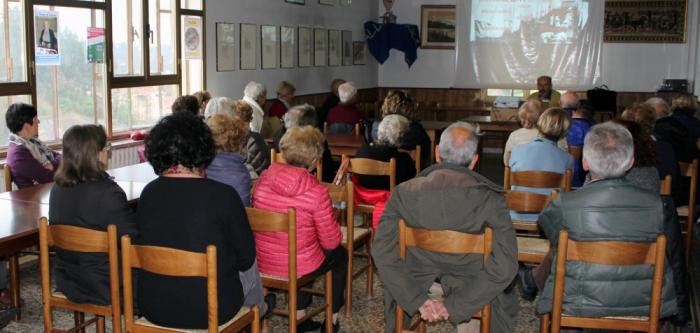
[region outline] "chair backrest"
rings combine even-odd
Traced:
[[[528,171],[512,172],[509,166],[506,166],[504,172],[504,188],[509,190],[511,186],[519,186],[535,188],[560,188],[566,191],[571,191],[572,172],[569,168],[565,170],[564,174],[554,172],[542,171]]]
[[[353,127],[353,131],[354,135],[359,136],[363,135],[362,134],[361,127],[360,123],[356,123]],[[323,133],[326,134],[328,133],[328,128],[329,126],[327,122],[324,122],[323,127]]]
[[[249,223],[253,232],[277,232],[286,233],[288,238],[288,262],[289,282],[290,288],[296,287],[297,269],[297,253],[296,216],[296,209],[292,208],[288,208],[287,213],[277,213],[255,208],[247,207],[246,211]]]
[[[208,333],[218,332],[218,313],[216,247],[212,245],[207,246],[206,253],[193,252],[158,246],[132,245],[128,234],[121,237],[123,284],[125,305],[124,309],[126,328],[128,332],[154,332],[153,327],[141,326],[134,321],[133,302],[133,287],[132,268],[136,268],[156,274],[177,277],[201,277],[206,279],[208,312]]]
[[[396,184],[396,162],[395,158],[391,158],[389,162],[385,162],[366,158],[350,158],[347,171],[354,174],[362,175],[383,176],[389,176],[390,191],[393,191]],[[345,160],[347,158],[344,154],[341,159]]]
[[[354,226],[354,185],[351,181],[347,181],[342,185],[338,185],[330,183],[322,183],[327,188],[333,204],[341,202],[345,203],[344,207],[345,213],[344,219],[347,225],[349,236],[351,236],[352,230]]]
[[[511,190],[506,189],[505,192],[506,204],[510,210],[520,213],[526,213],[539,214],[558,194],[558,190],[553,190],[551,195],[540,194],[527,191]]]
[[[287,163],[284,157],[281,153],[277,153],[275,149],[271,147],[271,153],[270,151],[271,160],[270,158],[271,163],[280,163],[285,164]],[[316,163],[316,176],[318,181],[322,183],[323,167],[323,163],[322,159],[318,159]]]
[[[3,190],[6,192],[12,191],[12,178],[11,169],[9,165],[8,164],[4,164],[3,169],[4,185],[5,189]]]
[[[416,145],[414,149],[412,150],[405,150],[401,149],[399,150],[408,153],[414,161],[416,170],[417,173],[421,171],[421,153],[422,149],[420,145]]]
[[[666,175],[660,184],[660,192],[659,190],[660,195],[664,195],[669,196],[672,194],[672,176],[670,175]]]
[[[51,308],[55,306],[60,307],[64,304],[71,306],[75,304],[62,298],[52,297],[49,258],[49,247],[55,247],[67,251],[89,253],[106,253],[108,257],[108,263],[110,294],[111,303],[108,310],[113,318],[113,329],[116,333],[121,331],[121,314],[119,282],[117,232],[116,225],[109,224],[106,232],[68,225],[49,225],[46,217],[41,217],[39,223],[39,239],[40,263],[43,309],[45,327],[52,327],[52,313]],[[104,306],[86,305],[92,307],[98,310]]]
[[[666,238],[663,234],[657,236],[656,241],[651,243],[646,243],[619,241],[578,241],[570,239],[567,229],[560,230],[555,273],[551,332],[559,332],[561,326],[568,326],[587,328],[600,328],[620,330],[641,330],[651,332],[658,332],[658,322],[660,310],[665,256]],[[654,265],[651,289],[651,299],[648,317],[647,321],[623,319],[578,317],[570,316],[562,316],[562,307],[565,277],[566,261],[578,261],[591,264],[624,266],[631,265]]]
[[[582,159],[582,147],[578,146],[569,146],[568,149],[569,154],[571,154],[574,160],[579,161]]]

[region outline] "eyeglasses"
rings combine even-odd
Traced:
[[[111,158],[112,154],[112,147],[111,143],[107,143],[105,147],[103,149],[107,154],[108,158]]]

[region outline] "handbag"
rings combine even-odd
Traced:
[[[595,111],[608,111],[617,112],[617,92],[609,89],[606,84],[592,89],[587,90],[587,98],[592,105]]]

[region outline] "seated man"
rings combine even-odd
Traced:
[[[420,311],[422,317],[430,321],[447,317],[461,331],[474,313],[488,303],[492,304],[492,332],[513,332],[518,304],[514,293],[504,291],[511,284],[517,268],[517,248],[516,239],[505,203],[501,187],[472,171],[478,159],[477,150],[478,139],[473,125],[462,122],[457,122],[448,127],[442,134],[435,153],[438,164],[429,167],[422,171],[419,176],[396,187],[381,217],[372,248],[372,255],[385,287],[385,308],[386,332],[395,332],[395,307],[397,302],[409,315]],[[425,252],[409,248],[406,261],[400,261],[398,255],[398,221],[401,217],[412,227],[475,233],[481,233],[486,226],[493,228],[493,248],[488,264],[484,269],[480,254],[456,255]],[[437,291],[437,295],[443,294],[440,301],[430,297],[436,294],[429,291]],[[437,279],[441,283],[431,288]]]
[[[543,103],[544,109],[551,107],[560,107],[561,104],[560,101],[561,96],[560,93],[552,89],[552,78],[548,76],[540,76],[537,80],[537,86],[538,92],[531,94],[528,98],[528,100],[536,99]]]
[[[355,105],[357,94],[357,90],[353,83],[347,82],[340,85],[338,89],[340,101],[340,103],[331,109],[326,118],[326,121],[328,125],[327,129],[328,133],[353,133],[354,125],[361,122],[363,118],[363,114],[355,108],[354,103]]]
[[[576,191],[561,193],[540,215],[538,222],[554,249],[557,245],[559,231],[565,228],[569,230],[570,238],[576,240],[607,240],[641,242],[653,242],[663,230],[663,208],[659,194],[639,188],[622,178],[634,163],[634,150],[632,134],[619,124],[609,122],[592,127],[585,139],[583,154],[583,168],[589,171],[592,181]],[[595,265],[573,262],[567,264],[563,305],[563,313],[571,315],[596,317],[609,316],[644,316],[648,314],[651,290],[652,267]],[[672,273],[666,262],[660,317],[664,318],[677,312]],[[551,312],[554,278],[552,274],[534,273],[535,282],[544,284],[543,294],[537,305],[537,314]],[[539,268],[550,265],[554,254],[550,252]]]

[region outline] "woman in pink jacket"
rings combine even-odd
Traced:
[[[273,163],[260,177],[253,193],[253,207],[276,212],[286,212],[289,207],[296,208],[297,250],[297,275],[321,275],[330,270],[333,276],[333,319],[334,333],[339,331],[338,313],[344,302],[344,293],[348,260],[345,248],[341,246],[342,236],[339,226],[334,216],[330,197],[325,186],[319,183],[311,172],[324,151],[324,137],[318,130],[310,126],[289,128],[279,143],[280,150],[288,164]],[[255,238],[259,268],[262,273],[278,276],[288,276],[288,243],[286,234],[270,232],[255,232]],[[320,329],[320,323],[308,320],[299,325],[298,333]],[[306,309],[311,303],[311,294],[300,293],[298,299],[298,309]],[[305,315],[305,310],[298,310],[298,317]]]

